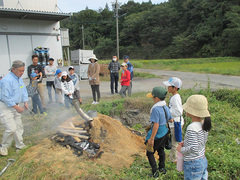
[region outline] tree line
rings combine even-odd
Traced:
[[[177,58],[231,56],[240,56],[240,0],[170,0],[167,2],[161,3],[156,5],[151,2],[136,3],[131,1],[120,6],[119,13],[119,33],[120,59],[125,53],[131,57],[129,58],[142,59]],[[107,3],[105,8],[95,11],[87,8],[77,13],[74,13],[71,18],[61,21],[61,27],[69,29],[70,45],[71,50],[79,49],[83,49],[82,34],[84,30],[84,39],[85,49],[94,49],[94,53],[101,59],[108,59],[116,54],[116,18],[115,7],[111,11]]]

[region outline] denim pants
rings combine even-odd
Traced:
[[[69,108],[69,102],[72,106],[73,104],[72,99],[68,96],[70,95],[64,95],[64,100],[65,106],[68,110]]]
[[[32,98],[33,112],[36,114],[38,112],[37,107],[38,107],[41,114],[44,112],[43,109],[40,99],[38,94],[35,94]]]
[[[204,157],[191,161],[184,161],[183,166],[184,164],[184,179],[187,180],[207,180],[208,178],[208,174],[207,167],[208,165],[206,157]]]
[[[51,92],[52,88],[53,87],[55,94],[55,99],[57,102],[57,97],[54,84],[54,81],[47,81],[46,84],[48,91],[49,101],[52,102],[52,96]]]
[[[115,85],[115,93],[118,93],[118,86],[119,74],[117,73],[112,73],[110,74],[111,80],[111,92],[113,95],[114,91],[114,83]]]

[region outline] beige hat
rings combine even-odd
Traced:
[[[127,63],[124,62],[120,65],[123,66],[128,66]]]
[[[92,54],[89,58],[89,62],[91,59],[95,59],[95,61],[98,61],[98,59],[97,59],[95,54]]]
[[[202,95],[193,95],[189,97],[184,105],[183,104],[183,109],[188,113],[197,117],[210,117],[210,114],[208,110],[208,102],[206,97]]]

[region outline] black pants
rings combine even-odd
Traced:
[[[95,100],[96,102],[96,93],[97,95],[97,102],[99,102],[100,98],[100,94],[99,85],[91,85],[92,93],[94,102]]]
[[[111,92],[113,95],[114,91],[114,82],[115,84],[115,93],[118,93],[118,86],[119,74],[117,73],[112,73],[110,74],[111,80]]]
[[[159,169],[164,168],[165,168],[165,154],[164,150],[166,138],[167,138],[167,134],[161,138],[154,141],[154,152],[149,152],[148,150],[146,154],[147,156],[149,161],[149,165],[150,164],[152,168],[152,172],[153,174],[157,171],[158,167],[157,168],[156,162],[154,156],[155,151],[157,151],[159,156]]]

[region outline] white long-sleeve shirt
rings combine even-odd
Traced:
[[[180,117],[181,119],[181,123],[182,127],[184,124],[184,120],[182,116],[183,112],[182,101],[180,96],[178,93],[174,95],[170,98],[169,104],[170,112],[175,122],[180,122]],[[174,123],[169,123],[169,127],[172,128],[174,128]]]
[[[69,97],[72,98],[74,97],[72,95],[74,92],[74,85],[71,79],[68,83],[67,81],[61,82],[61,84],[62,90],[65,95],[69,95]],[[70,95],[68,94],[72,94],[71,95]]]
[[[49,81],[54,81],[56,75],[55,74],[55,73],[57,69],[57,67],[55,65],[51,66],[49,66],[49,65],[45,67],[45,74],[47,78],[46,80]]]

